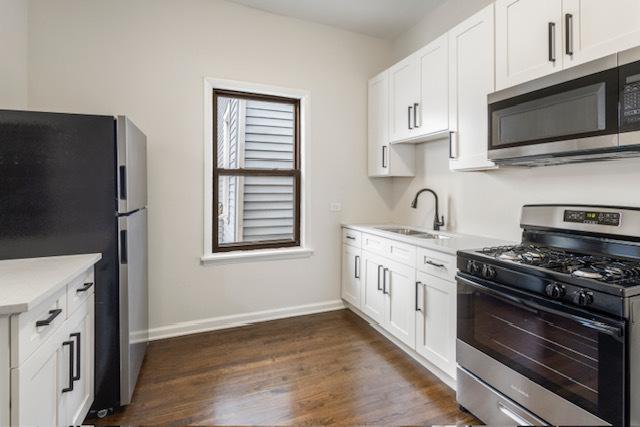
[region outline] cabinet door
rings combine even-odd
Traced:
[[[415,339],[415,313],[414,309],[415,295],[415,280],[416,274],[413,268],[396,263],[387,261],[386,264],[385,278],[383,278],[383,291],[387,300],[386,305],[385,317],[383,325],[390,333],[410,347],[414,349]]]
[[[87,301],[86,306],[79,310],[70,321],[69,333],[67,339],[74,342],[73,351],[73,390],[61,395],[60,409],[61,413],[60,425],[81,425],[89,410],[94,398],[94,317],[93,313],[94,299],[93,294]]]
[[[418,120],[415,124],[420,135],[428,135],[445,132],[449,129],[448,92],[448,36],[446,33],[422,49],[416,55],[418,64],[420,85],[420,101],[418,105]]]
[[[49,341],[41,347],[25,362],[18,368],[14,368],[11,373],[12,379],[12,398],[11,415],[12,425],[49,426],[60,425],[63,418],[59,409],[60,399],[63,388],[69,386],[65,381],[70,355],[70,346],[60,346],[61,342],[50,338]]]
[[[383,176],[389,174],[389,77],[388,70],[369,80],[368,93],[368,168],[370,176]]]
[[[384,258],[372,254],[367,252],[363,252],[362,265],[362,276],[361,309],[365,314],[378,323],[382,324],[384,320],[385,308],[385,299],[383,294],[382,281]]]
[[[418,70],[416,56],[412,55],[393,66],[389,69],[390,89],[390,136],[392,142],[401,141],[409,139],[416,135],[416,129],[414,126],[414,110],[415,104],[419,102]]]
[[[591,0],[563,0],[564,25],[565,43],[563,51],[565,55],[564,68],[580,64],[640,45],[640,0],[617,0],[613,1]]]
[[[415,348],[417,352],[450,376],[455,378],[456,368],[455,348],[456,336],[456,284],[442,279],[419,272],[417,276],[416,289],[416,339]]]
[[[450,124],[452,132],[450,143],[451,159],[450,166],[452,170],[479,170],[492,168],[496,166],[487,160],[488,144],[488,118],[487,95],[494,91],[494,45],[493,4],[478,13],[452,29],[449,34],[449,70]]]
[[[357,308],[361,308],[361,287],[362,265],[362,257],[360,249],[347,245],[343,245],[342,254],[342,290],[341,295],[343,299]]]
[[[495,9],[496,24],[495,28],[496,38],[496,88],[499,90],[559,71],[563,68],[562,0],[496,0]]]

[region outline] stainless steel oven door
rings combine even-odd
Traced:
[[[626,322],[596,315],[530,294],[480,280],[460,273],[458,277],[457,312],[458,364],[547,422],[556,425],[600,425],[604,424],[624,425],[627,420],[625,403],[627,394],[626,365]]]

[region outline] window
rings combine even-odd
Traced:
[[[214,89],[212,110],[213,118],[212,219],[211,252],[295,247],[301,244],[301,171],[300,148],[300,99],[220,89]]]

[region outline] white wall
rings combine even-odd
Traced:
[[[417,176],[413,179],[395,179],[393,185],[393,217],[395,222],[427,226],[431,226],[433,219],[433,202],[428,194],[422,195],[418,210],[410,209],[409,205],[417,190],[426,186],[434,189],[444,201],[444,213],[450,229],[460,232],[513,240],[520,239],[519,216],[521,207],[528,203],[574,203],[640,206],[640,159],[629,159],[617,162],[602,162],[529,169],[503,169],[495,171],[467,173],[451,172],[448,168],[448,141],[442,140],[419,145],[416,149],[416,160]],[[488,4],[489,0],[449,0],[431,15],[427,15],[420,23],[400,36],[394,43],[393,53],[394,59],[399,59],[424,45]]]
[[[27,105],[27,75],[28,13],[28,0],[0,0],[0,109],[24,109]]]
[[[386,203],[389,183],[368,181],[366,170],[366,113],[367,79],[390,62],[390,43],[290,18],[280,17],[219,0],[32,0],[30,4],[30,109],[129,115],[148,136],[150,264],[150,320],[152,328],[165,327],[181,322],[339,300],[340,221],[383,221],[390,218],[390,209]],[[261,83],[310,91],[311,133],[308,149],[309,202],[308,243],[316,254],[308,259],[227,265],[201,265],[203,230],[203,136],[202,89],[204,76]],[[330,201],[341,201],[344,210],[337,214],[329,212]]]
[[[493,2],[493,0],[446,0],[431,12],[426,15],[414,26],[398,36],[392,43],[394,61],[397,61],[407,56],[425,45],[430,41],[435,39],[449,30],[449,29]]]

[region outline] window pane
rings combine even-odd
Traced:
[[[227,169],[244,168],[277,169],[294,169],[295,119],[295,109],[293,104],[267,101],[250,100],[223,96],[218,96],[217,101],[217,149],[218,167]]]
[[[219,176],[218,223],[218,244],[227,245],[239,243],[252,243],[278,241],[293,241],[295,237],[295,190],[294,177],[250,176]]]

